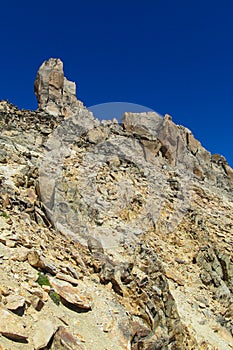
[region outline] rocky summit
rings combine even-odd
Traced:
[[[63,63],[58,59],[49,59],[39,67],[34,86],[39,108],[35,111],[21,110],[6,101],[0,101],[0,260],[1,264],[0,295],[0,350],[26,349],[79,350],[185,350],[233,350],[233,253],[233,171],[223,156],[209,153],[187,128],[175,124],[169,115],[162,116],[154,112],[142,113],[125,112],[120,123],[115,120],[99,120],[76,98],[76,85],[64,78]]]

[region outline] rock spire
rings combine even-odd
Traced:
[[[43,62],[38,71],[34,85],[34,89],[38,103],[38,108],[45,111],[50,114],[55,116],[62,115],[66,117],[73,114],[76,109],[83,104],[77,99],[76,94],[76,84],[66,79],[64,75],[63,66],[63,62],[59,59],[55,58],[51,58],[48,60]]]

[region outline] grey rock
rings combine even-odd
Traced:
[[[1,149],[0,152],[0,163],[7,163],[7,152],[3,149]]]
[[[95,254],[95,253],[99,254],[97,253],[102,253],[103,255],[104,251],[103,247],[101,243],[98,239],[93,238],[95,237],[90,236],[87,241],[88,249],[89,249],[91,253]]]
[[[219,300],[221,300],[225,302],[228,301],[230,301],[231,297],[231,293],[229,289],[223,281],[220,286],[217,289],[216,287],[215,294],[214,292],[216,298]]]
[[[232,270],[233,266],[231,261],[229,257],[224,253],[220,252],[216,249],[211,247],[204,247],[200,249],[195,258],[195,260],[202,269],[200,276],[204,284],[208,285],[212,283],[217,289],[215,293],[217,297],[224,300],[224,298],[229,299],[230,292],[227,286],[232,290]]]

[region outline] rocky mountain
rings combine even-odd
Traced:
[[[99,120],[77,99],[75,84],[64,77],[63,64],[59,59],[50,59],[41,65],[35,81],[35,92],[38,102],[38,111],[21,110],[6,101],[0,101],[0,253],[1,269],[0,292],[0,349],[105,350],[205,349],[212,350],[229,350],[233,348],[233,306],[232,302],[233,282],[233,171],[223,156],[210,154],[186,127],[175,125],[168,114],[163,117],[156,113],[125,113],[120,124],[115,120]]]

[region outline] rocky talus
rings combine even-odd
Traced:
[[[21,110],[6,101],[0,101],[0,258],[1,265],[0,296],[0,350],[26,349],[81,350],[179,350],[188,349],[233,350],[233,305],[232,301],[233,283],[233,171],[223,156],[209,153],[186,127],[175,125],[170,115],[161,116],[156,113],[125,113],[120,123],[96,119],[76,97],[75,84],[64,78],[63,65],[59,59],[50,59],[42,64],[37,74],[35,88],[39,109],[35,111]]]

